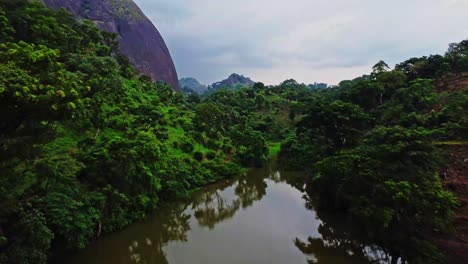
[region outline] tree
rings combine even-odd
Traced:
[[[294,122],[296,116],[296,112],[295,109],[290,109],[289,115],[288,116],[291,122]]]
[[[0,9],[0,43],[8,42],[12,40],[11,34],[12,35],[14,34],[14,30],[11,26],[9,22],[9,19],[5,16],[5,12],[2,12],[4,11]]]
[[[261,91],[265,89],[265,85],[261,82],[256,82],[253,87],[253,89],[257,91]]]
[[[268,155],[268,149],[266,141],[263,136],[260,132],[256,131],[249,127],[241,126],[237,125],[232,127],[231,126],[230,137],[236,144],[236,156],[239,160],[241,165],[248,166],[259,167],[264,164]]]
[[[385,89],[381,83],[374,81],[361,81],[350,87],[342,90],[341,98],[343,101],[350,102],[359,106],[366,110],[371,110],[375,108],[383,103],[383,96]],[[381,73],[380,76],[385,73]]]
[[[393,101],[404,107],[403,108],[406,113],[417,112],[426,112],[432,110],[436,103],[438,99],[438,95],[436,92],[434,84],[432,80],[424,79],[419,79],[412,82],[408,88],[402,88],[397,90],[393,97]]]
[[[352,150],[342,152],[318,162],[313,168],[314,174],[309,185],[311,192],[318,194],[320,206],[326,208],[334,208],[347,211],[360,223],[366,227],[367,232],[375,239],[384,243],[389,240],[394,241],[392,247],[397,243],[405,243],[410,248],[416,248],[419,252],[424,250],[414,246],[412,239],[421,239],[421,232],[427,228],[431,230],[448,230],[451,225],[451,220],[457,204],[454,195],[444,189],[436,172],[438,165],[435,158],[434,150],[423,134],[417,130],[408,130],[401,127],[377,127],[366,135],[364,144]],[[399,249],[399,255],[412,258],[418,255],[413,252]]]
[[[389,70],[390,68],[387,63],[382,60],[381,60],[371,68],[373,69],[373,70],[371,74],[372,77],[375,78],[380,74],[385,72]]]
[[[295,80],[293,79],[288,79],[284,81],[279,85],[282,86],[286,87],[289,86],[295,86],[300,84]]]
[[[445,55],[446,57],[449,61],[455,73],[460,74],[466,71],[468,71],[468,39],[464,40],[459,43],[453,43],[449,45],[449,49]]]
[[[260,94],[255,97],[255,99],[256,105],[258,109],[262,109],[265,104],[266,101],[264,96]]]
[[[223,122],[224,122],[223,118],[224,114],[223,113],[216,104],[210,102],[208,103],[204,103],[197,105],[195,111],[196,115],[194,120],[195,122],[195,126],[200,128],[202,132],[203,131],[211,134],[209,135],[214,135],[214,130],[223,130]]]
[[[310,107],[307,114],[297,125],[297,133],[302,144],[310,144],[314,145],[320,149],[326,149],[325,153],[332,151],[336,151],[342,148],[354,146],[358,143],[362,133],[361,131],[367,128],[371,119],[359,106],[341,101],[335,101],[329,104],[324,104],[318,103]]]
[[[26,263],[46,263],[48,259],[51,245],[54,235],[47,225],[45,217],[39,210],[30,208],[20,207],[15,217],[15,222],[9,233],[7,235],[12,238],[11,241],[7,241],[7,247],[2,249],[0,256],[0,260],[4,263],[13,263],[17,262]]]
[[[376,82],[381,85],[383,89],[383,93],[380,94],[379,103],[381,105],[386,101],[390,100],[391,98],[398,89],[402,88],[407,86],[407,78],[405,74],[399,71],[395,70],[391,71],[383,72],[376,77]]]
[[[451,68],[450,64],[446,58],[440,55],[431,55],[428,57],[412,58],[401,63],[396,65],[395,70],[401,71],[405,74],[409,81],[413,81],[419,78],[426,79],[434,79],[442,77],[450,72]]]

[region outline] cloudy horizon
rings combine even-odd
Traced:
[[[390,66],[413,57],[435,54],[443,54],[447,49],[449,43],[461,41],[468,38],[468,18],[465,13],[468,8],[468,0],[398,0],[394,1],[356,0],[292,0],[288,1],[266,0],[246,0],[230,1],[208,0],[134,0],[156,26],[163,36],[174,60],[179,77],[194,77],[204,84],[209,84],[223,79],[232,73],[238,73],[268,84],[277,84],[286,79],[292,78],[303,83],[323,82],[336,85],[340,80],[353,78],[370,72],[372,66],[379,60],[385,60]]]

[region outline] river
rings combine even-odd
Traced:
[[[166,205],[144,221],[133,225],[123,231],[106,236],[97,240],[88,248],[65,260],[68,263],[137,263],[160,264],[166,263],[177,264],[212,264],[216,263],[231,264],[271,264],[293,264],[322,263],[326,264],[383,263],[389,263],[389,257],[378,247],[364,244],[352,236],[352,228],[343,226],[339,217],[316,212],[310,205],[301,185],[295,184],[295,179],[302,177],[300,173],[285,172],[275,169],[273,164],[261,169],[254,169],[245,175],[206,187],[196,192],[188,199]]]

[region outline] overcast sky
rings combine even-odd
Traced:
[[[457,42],[468,38],[468,0],[206,0],[135,0],[156,26],[163,36],[175,62],[179,77],[194,77],[207,85],[220,80],[235,72],[246,75],[257,81],[262,81],[268,84],[276,84],[286,79],[293,78],[303,83],[322,82],[335,84],[344,79],[349,79],[370,72],[370,68],[379,60],[384,60],[392,66],[411,57],[434,54],[442,54],[451,42]]]

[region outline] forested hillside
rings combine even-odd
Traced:
[[[0,174],[0,263],[43,263],[54,253],[85,248],[95,237],[120,229],[152,212],[162,202],[187,195],[191,189],[240,173],[240,165],[261,164],[268,154],[265,143],[257,133],[244,134],[224,127],[215,106],[209,104],[194,106],[164,83],[154,83],[147,77],[139,75],[130,65],[127,59],[119,54],[114,35],[100,31],[89,21],[78,22],[68,12],[45,9],[41,3],[18,0],[0,1]],[[249,130],[245,120],[238,120],[238,126]],[[252,161],[246,156],[255,151],[257,160]]]
[[[153,212],[162,203],[186,196],[194,189],[222,179],[240,174],[244,168],[262,166],[268,158],[276,155],[284,167],[308,171],[304,182],[314,205],[320,209],[345,213],[347,220],[358,223],[368,240],[413,263],[444,262],[445,258],[427,238],[435,234],[454,232],[452,220],[459,203],[453,194],[444,188],[440,174],[444,167],[446,154],[438,145],[463,145],[468,139],[468,90],[460,83],[449,82],[468,72],[468,41],[450,45],[446,54],[410,59],[392,69],[383,61],[376,64],[370,74],[327,88],[325,84],[307,86],[290,79],[274,87],[261,84],[234,90],[221,89],[204,96],[176,93],[165,83],[155,83],[132,68],[128,60],[120,54],[115,35],[100,31],[89,21],[77,21],[67,11],[47,9],[41,3],[22,0],[0,0],[0,263],[44,263],[57,255],[82,249],[97,237],[121,229]]]
[[[342,81],[338,87],[317,92],[308,97],[301,97],[296,108],[301,117],[295,126],[295,131],[281,146],[280,158],[285,166],[308,169],[307,188],[314,198],[314,205],[319,208],[345,212],[349,220],[358,224],[369,239],[388,248],[396,255],[401,256],[412,263],[443,262],[443,258],[428,240],[434,233],[453,232],[452,219],[458,203],[454,195],[442,187],[440,171],[444,168],[447,151],[441,151],[437,145],[465,145],[468,138],[468,86],[459,86],[455,89],[434,85],[444,79],[453,79],[468,71],[468,41],[451,45],[444,57],[439,55],[410,59],[391,69],[382,61],[375,65],[372,73],[350,81]]]

